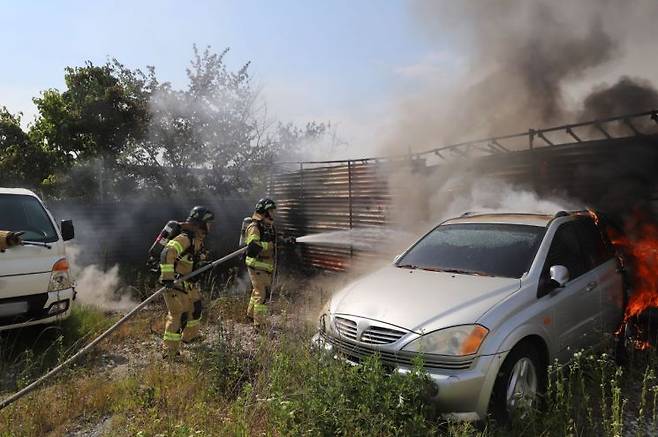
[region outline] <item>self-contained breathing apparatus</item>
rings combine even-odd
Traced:
[[[252,217],[245,217],[242,222],[240,235],[239,242],[239,246],[240,248],[245,246],[245,238],[246,231],[248,227],[253,221]]]
[[[188,237],[192,243],[194,239],[194,234],[185,229],[185,224],[187,223],[199,226],[205,226],[214,221],[214,214],[209,210],[202,206],[195,206],[190,212],[185,223],[183,223],[173,220],[168,221],[164,227],[160,232],[153,243],[148,252],[147,265],[157,272],[159,268],[159,263],[162,252],[170,241],[179,235],[183,232],[188,232]],[[181,258],[184,254],[180,254]]]
[[[242,222],[239,241],[239,246],[240,248],[245,246],[246,231],[248,227],[254,220],[252,217],[245,217]],[[277,234],[273,226],[272,237],[272,241],[279,241],[284,244],[293,245],[296,243],[296,238],[292,236],[280,235]],[[264,232],[259,225],[259,231],[261,231],[261,236]],[[242,257],[248,256],[246,253]],[[268,241],[267,239],[262,241]]]
[[[153,273],[160,274],[160,264],[162,253],[168,243],[182,233],[186,234],[192,244],[183,252],[179,255],[178,259],[191,255],[194,268],[200,268],[207,264],[205,247],[202,253],[195,253],[194,248],[194,233],[185,228],[185,223],[169,220],[160,232],[152,245],[149,249],[148,254],[147,265]],[[197,276],[190,282],[198,282],[203,276]]]
[[[182,224],[176,221],[170,220],[172,221],[167,222],[154,241],[148,252],[147,266],[154,272],[158,272],[159,268],[159,263],[161,254],[169,241],[179,235],[182,229]]]

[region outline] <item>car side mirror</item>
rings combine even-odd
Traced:
[[[60,224],[60,228],[63,240],[64,241],[68,241],[74,239],[75,235],[74,227],[73,224],[72,220],[62,220]]]
[[[569,281],[569,273],[567,267],[560,265],[550,266],[548,277],[544,275],[540,278],[537,297],[540,298],[550,293],[559,288],[563,287]]]
[[[560,288],[565,286],[569,279],[569,272],[566,266],[560,265],[551,266],[549,271],[550,279],[555,282],[556,288]]]

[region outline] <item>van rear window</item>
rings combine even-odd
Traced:
[[[0,194],[0,230],[19,231],[24,231],[23,239],[27,241],[31,241],[51,243],[58,240],[58,235],[47,213],[39,201],[35,197],[24,195],[4,194]]]

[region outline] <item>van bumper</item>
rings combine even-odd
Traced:
[[[73,287],[59,291],[34,294],[10,298],[0,299],[0,331],[40,324],[45,324],[54,322],[65,319],[70,315],[72,303],[75,298],[76,293]]]

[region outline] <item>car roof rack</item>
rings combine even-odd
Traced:
[[[585,209],[580,209],[582,210],[559,211],[554,215],[554,219],[562,217],[573,216],[588,216],[595,210]],[[598,211],[594,213],[598,214]]]

